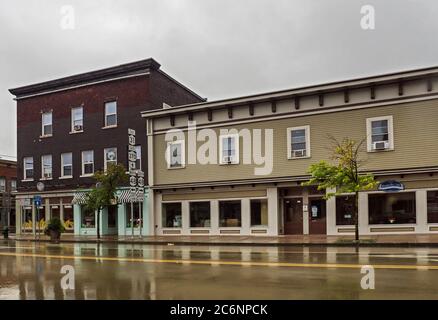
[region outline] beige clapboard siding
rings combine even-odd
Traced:
[[[234,128],[240,130],[244,128],[253,129],[274,129],[274,164],[272,174],[267,176],[254,176],[254,165],[187,165],[186,169],[176,170],[168,170],[165,160],[165,153],[166,145],[163,134],[154,136],[154,179],[156,185],[216,181],[265,178],[305,175],[310,164],[329,158],[328,141],[327,135],[331,134],[338,139],[349,137],[359,140],[366,137],[366,118],[392,115],[394,120],[394,135],[395,151],[372,153],[362,153],[366,160],[365,169],[376,170],[438,166],[438,100],[428,101],[330,113],[252,123],[223,127],[229,129]],[[287,143],[286,128],[291,127],[309,125],[311,134],[311,149],[312,157],[309,159],[287,160]],[[242,152],[243,143],[241,137],[240,148],[240,158],[242,162]],[[215,128],[216,133],[220,130]]]

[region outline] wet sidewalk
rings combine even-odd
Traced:
[[[330,246],[354,246],[354,236],[336,236],[314,235],[281,236],[273,237],[235,236],[145,236],[141,237],[137,236],[102,236],[99,241],[96,236],[76,236],[69,234],[63,234],[61,238],[61,242],[66,243],[96,243],[98,242],[105,243],[138,244],[159,245],[181,245],[234,246],[317,246],[325,245]],[[411,235],[387,235],[365,236],[361,236],[361,246],[375,246],[438,247],[438,234],[419,234]],[[30,235],[11,235],[10,239],[18,241],[50,241],[49,237],[42,235],[38,236]]]

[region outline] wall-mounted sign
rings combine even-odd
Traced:
[[[388,180],[379,184],[378,189],[379,191],[390,192],[394,192],[406,190],[404,184],[398,181],[392,180]]]

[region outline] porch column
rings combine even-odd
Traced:
[[[44,219],[46,223],[51,219],[51,211],[50,202],[49,198],[45,198],[47,199],[44,199]],[[42,217],[40,214],[40,219],[42,219]]]
[[[244,198],[243,200],[242,198],[242,203],[241,220],[242,218],[241,224],[242,230],[241,235],[251,235],[250,226],[251,225],[250,218],[251,220],[250,213],[250,202],[249,198]]]
[[[429,232],[427,222],[427,191],[425,190],[418,190],[420,191],[416,191],[416,222],[417,226],[416,229],[416,233],[427,233]]]
[[[326,215],[326,219],[327,235],[335,235],[337,234],[336,221],[336,196],[332,197],[326,201],[326,208],[327,210]],[[336,188],[330,188],[326,190],[326,193],[334,193],[336,192]]]
[[[278,195],[278,189],[277,187],[273,187],[271,188],[267,188],[268,208],[268,224],[269,226],[268,231],[268,235],[273,236],[279,235],[279,215],[278,204],[279,200]]]
[[[187,201],[182,201],[182,235],[190,235],[190,221],[189,206],[189,202]]]
[[[126,235],[126,228],[127,224],[126,213],[126,204],[124,203],[122,203],[118,205],[117,216],[118,224],[117,222],[118,230],[118,235]]]
[[[211,235],[216,235],[220,234],[219,231],[219,213],[218,200],[212,200],[211,203],[211,219],[210,221]]]
[[[359,230],[359,234],[361,235],[365,235],[369,233],[369,222],[368,201],[368,194],[364,192],[360,192],[359,195],[359,206],[358,210]]]
[[[15,214],[16,231],[16,235],[21,235],[22,231],[22,215],[23,215],[22,211],[22,207],[20,204],[20,203],[25,200],[20,199],[16,199],[15,204],[16,216]]]
[[[308,235],[309,233],[309,191],[307,187],[305,187],[302,192],[303,206],[303,235]]]
[[[81,217],[81,209],[80,205],[74,204],[73,207],[73,212],[74,230],[74,235],[80,235],[81,225],[82,222]]]

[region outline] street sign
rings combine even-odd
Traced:
[[[33,201],[36,207],[40,207],[42,203],[42,199],[41,196],[37,195],[38,196],[34,196]]]

